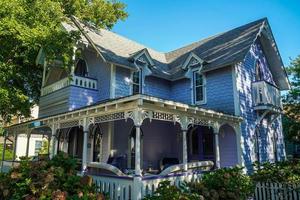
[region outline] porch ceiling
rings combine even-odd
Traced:
[[[177,122],[176,119],[182,116],[194,119],[193,123],[211,124],[209,122],[230,123],[239,124],[243,119],[239,117],[218,112],[215,111],[177,102],[162,99],[155,97],[138,94],[140,95],[135,95],[107,101],[99,103],[79,109],[43,118],[41,118],[10,126],[5,128],[9,135],[14,134],[25,133],[36,128],[46,126],[53,129],[58,128],[63,128],[82,125],[82,122],[84,118],[88,120],[88,124],[105,122],[131,118],[129,113],[138,109],[152,114],[146,118]],[[33,124],[39,124],[39,126],[33,126]]]

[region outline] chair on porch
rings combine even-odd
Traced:
[[[178,158],[164,157],[164,158],[160,160],[159,167],[160,167],[160,171],[162,171],[167,168],[173,165],[179,164],[179,162]]]

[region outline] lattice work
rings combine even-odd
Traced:
[[[204,126],[208,126],[212,125],[210,121],[202,118],[196,118],[193,120],[193,124],[198,125]]]
[[[174,121],[174,116],[173,114],[165,113],[157,112],[153,112],[153,119],[168,121]]]
[[[125,116],[124,112],[118,112],[120,113],[115,113],[111,114],[103,115],[95,117],[94,122],[94,123],[98,123],[112,121],[123,119],[125,118]]]
[[[79,124],[79,120],[73,120],[75,121],[71,121],[60,123],[60,127],[61,129],[66,128],[74,127],[79,126],[80,122]]]

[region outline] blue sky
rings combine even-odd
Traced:
[[[113,29],[113,31],[161,52],[166,52],[183,46],[190,43],[236,27],[263,17],[267,17],[271,26],[276,41],[285,65],[289,64],[290,58],[294,58],[300,54],[300,0],[232,0],[211,0],[207,1],[201,0],[120,0],[127,4],[127,9],[129,16],[125,22],[119,22]]]

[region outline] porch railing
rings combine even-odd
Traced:
[[[159,175],[151,175],[140,177],[135,177],[126,175],[124,176],[117,176],[118,171],[111,167],[109,167],[107,163],[102,169],[102,165],[88,164],[89,167],[95,167],[99,169],[105,170],[113,173],[115,175],[91,175],[95,184],[98,188],[99,193],[100,192],[109,194],[111,200],[127,200],[132,199],[136,200],[148,195],[152,195],[157,189],[159,185],[162,181],[170,181],[172,185],[178,186],[183,182],[198,181],[202,178],[202,172],[210,170],[213,166],[213,162],[209,161],[200,162],[188,163],[188,172],[182,172],[182,164],[181,164],[170,167],[170,174],[163,173]]]
[[[109,194],[110,199],[115,200],[127,200],[132,199],[134,198],[133,193],[133,183],[134,185],[133,177],[110,176],[101,175],[103,176],[92,176],[93,180],[97,187],[99,192]]]
[[[71,80],[69,77],[67,77],[56,82],[41,89],[41,95],[43,96],[54,92],[58,90],[66,87],[70,85],[82,87],[84,88],[97,90],[97,80],[95,79],[89,78],[87,77],[73,76]]]
[[[257,81],[259,82],[254,82],[253,81],[252,86],[253,106],[257,109],[262,109],[264,105],[265,106],[269,106],[277,108],[282,108],[280,93],[279,89],[274,86],[270,84],[265,81]]]

